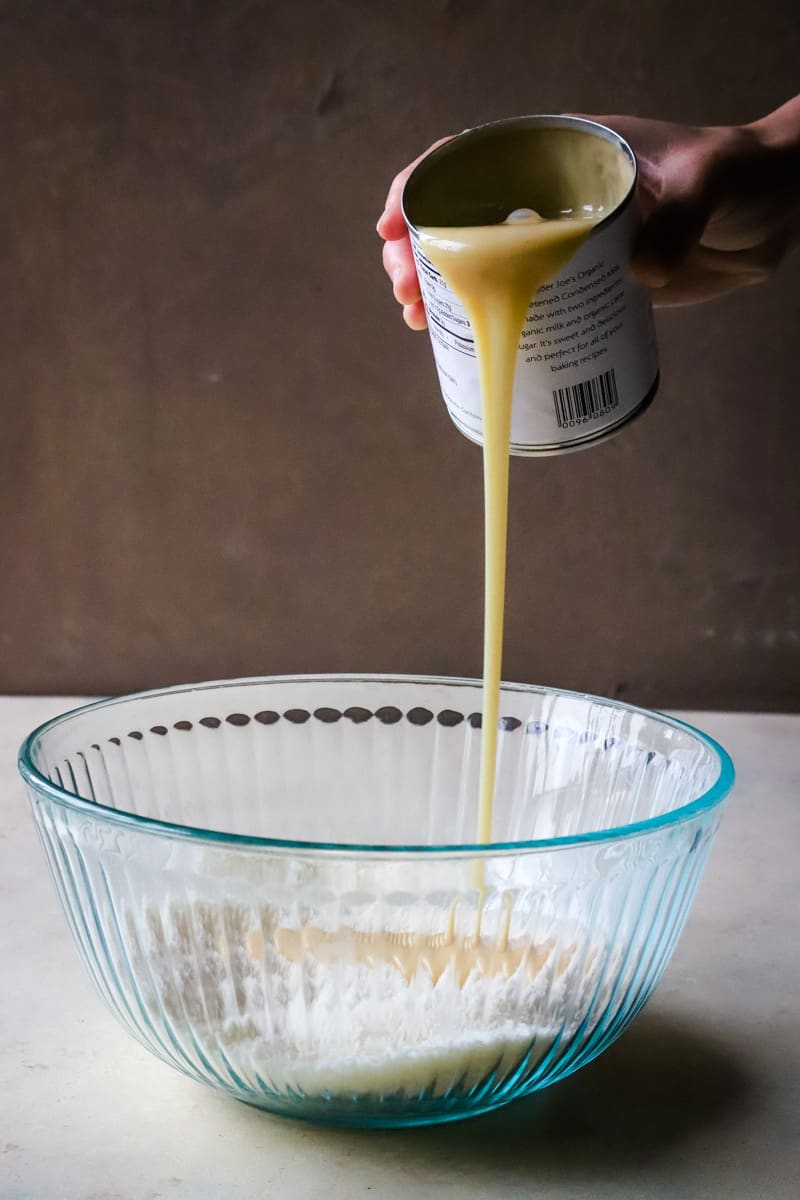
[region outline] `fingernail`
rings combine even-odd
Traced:
[[[386,215],[385,210],[381,215],[376,225],[376,232],[382,236],[382,225],[384,221]]]

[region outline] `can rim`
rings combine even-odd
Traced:
[[[628,158],[633,168],[633,177],[626,195],[612,210],[592,227],[589,239],[616,219],[625,211],[635,195],[639,178],[638,161],[632,148],[625,138],[612,128],[592,119],[564,114],[532,114],[501,119],[465,129],[430,151],[418,162],[405,182],[401,197],[401,211],[409,231],[416,233],[418,226],[409,216],[406,207],[406,191],[421,171],[430,169],[432,160],[446,157],[453,152],[454,145],[459,145],[476,135],[485,134],[489,131],[513,128],[572,128],[600,138],[617,146]]]

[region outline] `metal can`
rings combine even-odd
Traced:
[[[660,374],[649,290],[631,273],[630,256],[640,222],[635,197],[637,169],[634,153],[621,136],[597,122],[567,116],[528,116],[497,122],[463,132],[423,158],[406,181],[402,203],[418,273],[441,390],[453,423],[471,440],[482,443],[482,405],[473,337],[463,306],[421,250],[419,227],[491,224],[503,220],[514,209],[537,206],[530,193],[537,171],[563,172],[572,188],[576,186],[575,135],[601,140],[599,175],[604,162],[629,172],[630,183],[620,201],[598,223],[557,278],[544,285],[533,298],[520,337],[515,376],[510,451],[519,455],[548,455],[579,449],[607,438],[644,410],[656,393]],[[582,178],[579,183],[591,193],[592,180]]]

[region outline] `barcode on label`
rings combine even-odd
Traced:
[[[553,400],[559,428],[572,428],[612,411],[619,403],[614,368],[579,384],[553,390]]]

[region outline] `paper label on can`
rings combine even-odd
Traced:
[[[629,260],[638,221],[635,205],[629,204],[615,218],[588,238],[556,279],[541,288],[530,305],[520,339],[516,368],[512,414],[511,449],[518,452],[561,448],[602,435],[604,430],[617,426],[638,409],[654,385],[659,366],[649,290],[632,275]],[[411,237],[441,390],[452,419],[470,437],[482,441],[482,408],[473,334],[463,306],[421,250],[413,229]]]

